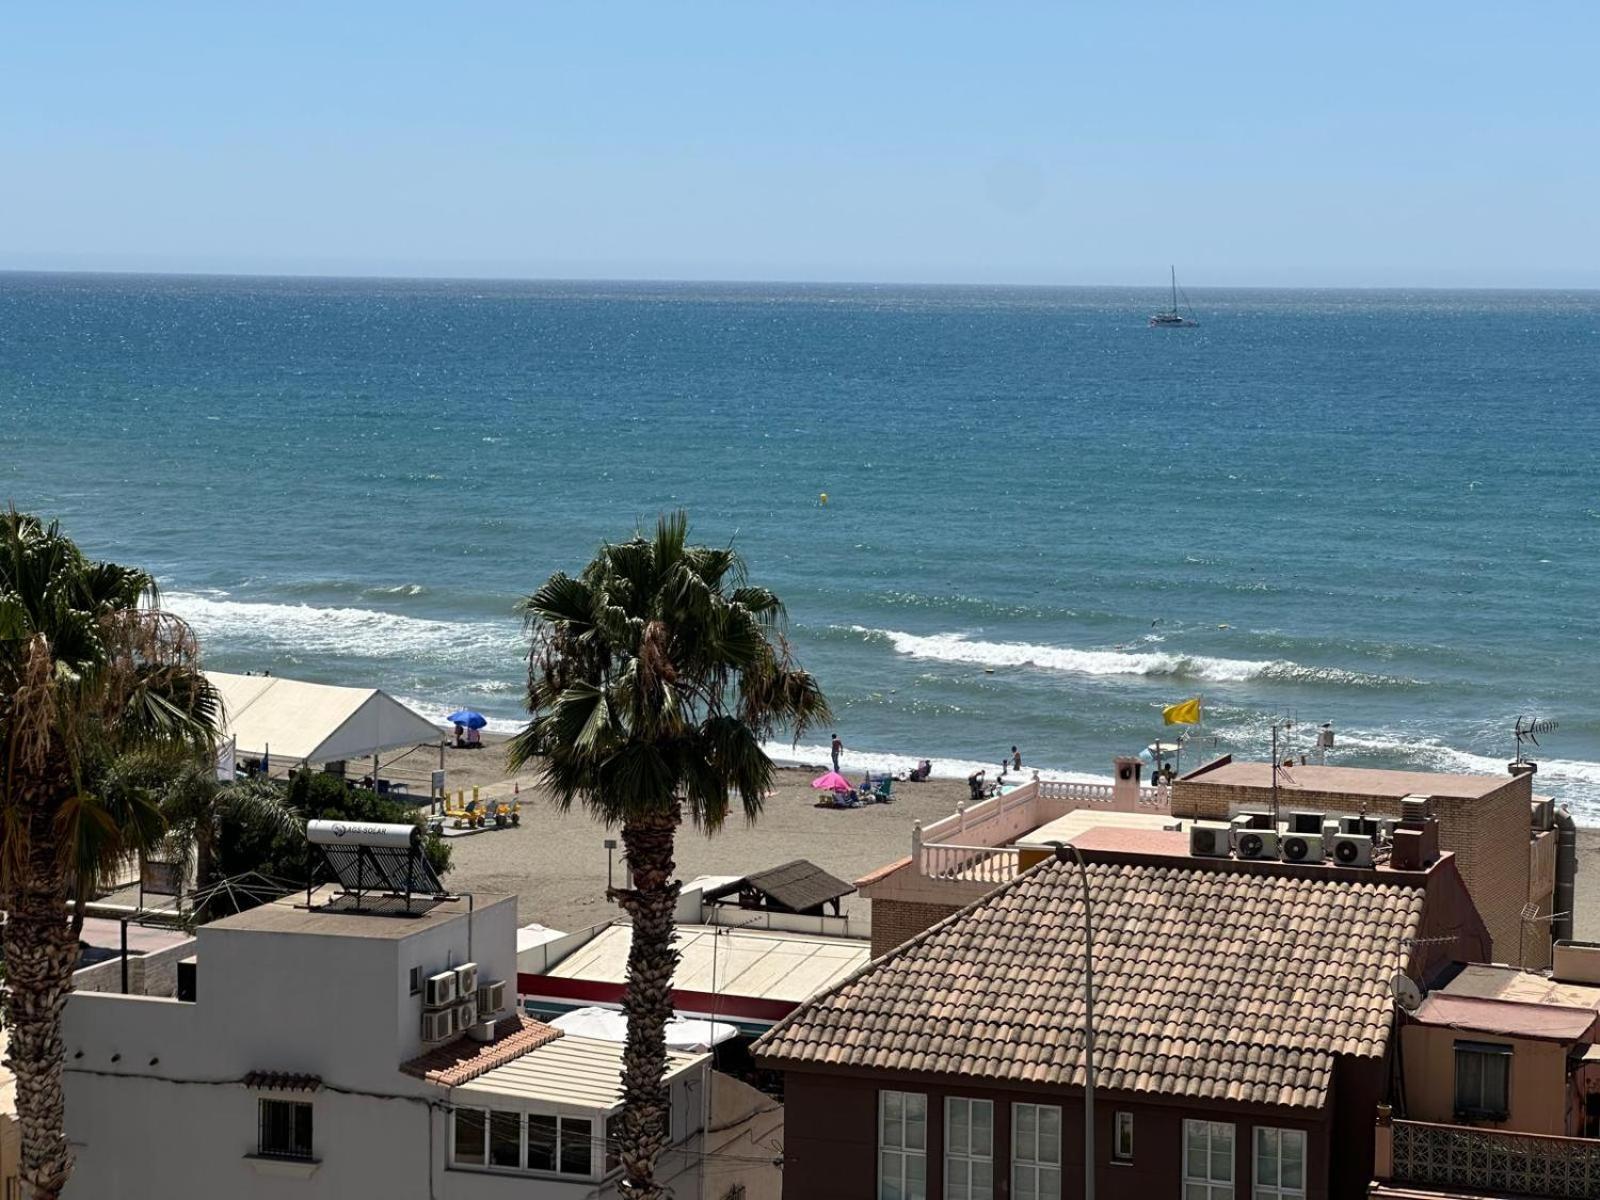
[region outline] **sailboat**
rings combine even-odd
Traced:
[[[1180,313],[1178,306],[1178,290],[1176,285],[1175,266],[1171,268],[1171,307],[1150,316],[1148,322],[1150,327],[1196,327],[1199,323],[1191,317],[1186,317]]]

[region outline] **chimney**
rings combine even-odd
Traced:
[[[1135,757],[1121,756],[1114,759],[1113,794],[1113,808],[1118,811],[1129,812],[1137,811],[1141,784],[1142,761]]]
[[[1507,763],[1508,772],[1513,776],[1532,775],[1537,772],[1537,762],[1519,760]]]

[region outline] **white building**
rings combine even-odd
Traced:
[[[606,1141],[607,1124],[620,1107],[620,1044],[567,1036],[516,1012],[516,904],[509,896],[414,901],[411,915],[395,899],[371,901],[381,912],[307,906],[301,894],[201,927],[194,942],[193,976],[182,970],[178,989],[192,997],[75,992],[65,1014],[68,1134],[78,1163],[66,1194],[75,1200],[126,1200],[234,1197],[377,1198],[603,1197],[615,1194],[619,1169]],[[703,1131],[708,1127],[710,1063],[706,1055],[672,1054],[667,1067],[672,1103],[672,1148],[662,1159],[660,1175],[682,1200],[702,1196]],[[446,984],[429,982],[466,964],[476,964],[477,997],[496,1011],[475,1013],[439,1006]],[[494,1018],[491,1042],[463,1035],[425,1042],[424,1024],[468,1027]]]

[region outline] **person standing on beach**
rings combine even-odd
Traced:
[[[1011,756],[1013,769],[1019,772],[1022,768],[1022,759],[1018,747],[1013,745],[1011,749]]]
[[[833,733],[831,747],[832,764],[834,772],[838,772],[840,763],[841,754],[844,748],[843,744],[837,733]]]

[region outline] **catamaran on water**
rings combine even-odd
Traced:
[[[1148,322],[1150,327],[1196,327],[1199,323],[1192,317],[1192,307],[1189,316],[1180,313],[1178,303],[1178,292],[1175,275],[1175,265],[1171,269],[1171,307],[1150,316]],[[1189,306],[1185,295],[1184,299],[1185,307]]]

